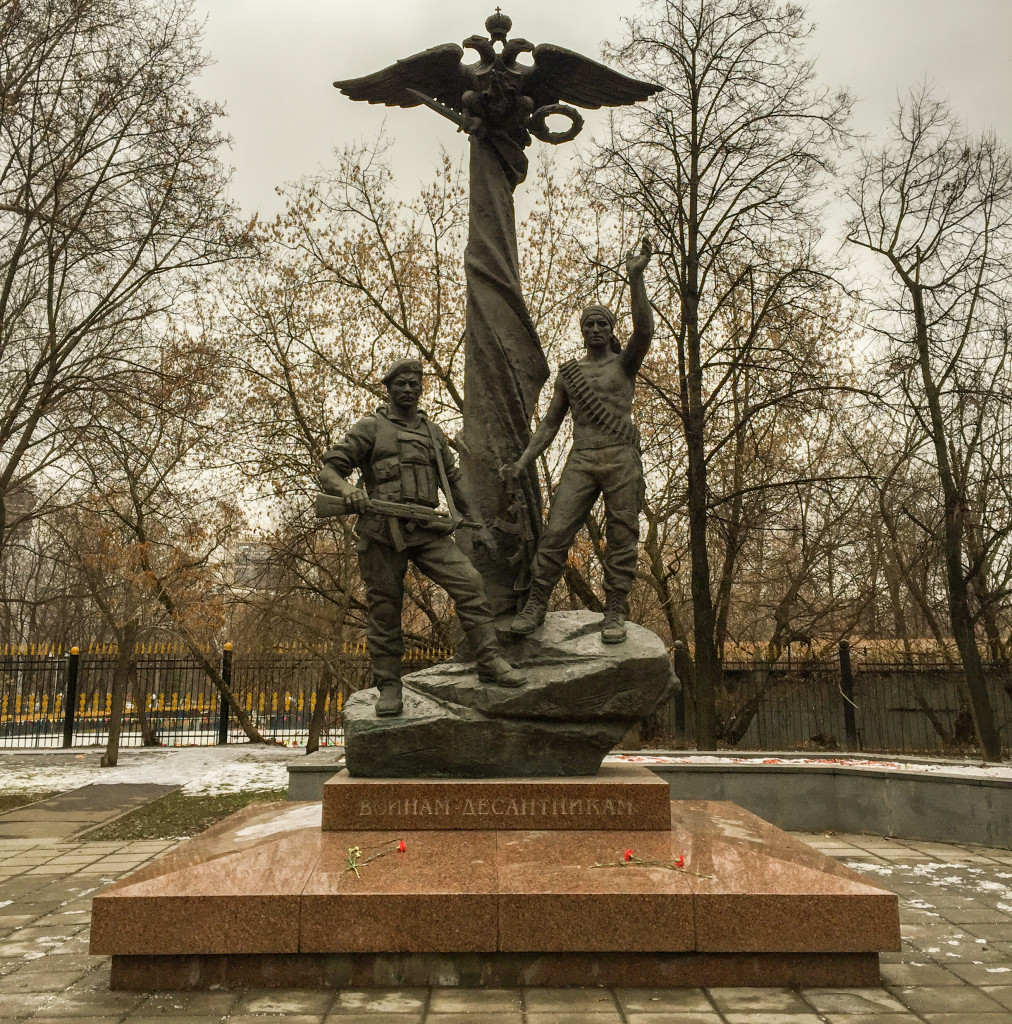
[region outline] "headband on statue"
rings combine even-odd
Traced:
[[[594,314],[603,315],[613,330],[617,319],[614,314],[608,307],[601,305],[591,305],[582,310],[580,322],[582,327],[588,317]]]
[[[587,307],[582,311],[580,321],[581,329],[589,316],[594,315],[602,315],[608,322],[612,332],[609,346],[612,352],[617,353],[621,353],[621,344],[614,334],[614,329],[616,321],[615,315],[608,307],[601,305],[592,305]]]

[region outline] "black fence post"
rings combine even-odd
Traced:
[[[849,751],[854,751],[858,749],[858,741],[853,693],[854,689],[849,640],[842,640],[839,645],[839,651],[841,678],[841,691],[844,701],[845,749]]]
[[[228,740],[229,714],[229,705],[223,693],[219,696],[218,744],[227,744]],[[229,642],[224,645],[221,672],[223,682],[226,686],[231,687],[232,673],[232,644]]]
[[[684,661],[684,644],[680,641],[675,641],[673,645],[672,657],[675,674],[680,682],[679,689],[673,697],[672,702],[674,713],[674,725],[673,729],[675,737],[683,739],[686,731],[685,708],[685,688],[688,684]]]
[[[74,646],[70,650],[67,667],[66,689],[64,697],[64,707],[63,748],[71,748],[73,741],[73,734],[76,711],[80,652],[78,647]]]

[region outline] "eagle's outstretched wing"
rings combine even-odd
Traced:
[[[644,100],[663,88],[659,85],[630,78],[576,52],[551,44],[540,44],[533,49],[533,66],[524,76],[524,92],[533,99],[536,107],[557,103],[561,101],[592,109],[608,106],[625,105]]]
[[[462,95],[471,83],[466,67],[462,63],[463,49],[456,44],[446,43],[400,60],[385,69],[360,78],[334,82],[334,86],[352,99],[403,107],[417,107],[422,101],[408,90],[417,90],[437,100],[458,112],[462,112]]]

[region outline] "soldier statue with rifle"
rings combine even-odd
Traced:
[[[626,602],[635,574],[638,544],[638,518],[644,496],[644,483],[637,430],[631,416],[636,375],[650,345],[655,325],[644,285],[644,272],[652,254],[651,242],[644,238],[639,252],[631,251],[625,260],[631,291],[633,333],[624,348],[614,335],[615,316],[607,307],[596,305],[586,308],[580,317],[586,356],[561,365],[550,406],[521,456],[503,472],[508,480],[522,475],[555,438],[569,410],[573,419],[572,449],[552,500],[549,518],[531,568],[531,587],[523,609],[510,625],[513,633],[524,635],[535,631],[544,621],[551,592],[565,569],[568,551],[599,495],[604,496],[606,548],[604,558],[605,611],[601,633],[604,643],[620,643],[626,639]]]
[[[325,453],[319,480],[324,491],[317,503],[317,515],[357,513],[359,571],[365,584],[368,608],[366,635],[375,684],[380,691],[376,715],[399,715],[402,709],[400,672],[403,647],[401,616],[406,571],[410,561],[449,593],[474,654],[478,677],[483,683],[507,687],[521,686],[524,682],[504,658],[494,630],[494,620],[481,577],[451,535],[461,525],[474,528],[476,545],[494,548],[494,539],[478,514],[443,432],[417,407],[422,389],[422,363],[417,359],[400,359],[383,376],[389,401],[354,425],[342,442]],[[440,489],[445,496],[450,514],[437,513]],[[352,484],[347,477],[360,470],[362,487]]]

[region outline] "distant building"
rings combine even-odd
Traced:
[[[34,518],[32,514],[38,505],[38,493],[31,484],[14,481],[9,487],[4,496],[6,511],[6,525],[9,539],[15,539],[24,542],[28,540],[33,532]]]
[[[235,547],[235,551],[232,584],[234,588],[256,592],[272,592],[278,590],[278,569],[272,561],[272,550],[269,545],[258,541],[238,541]]]

